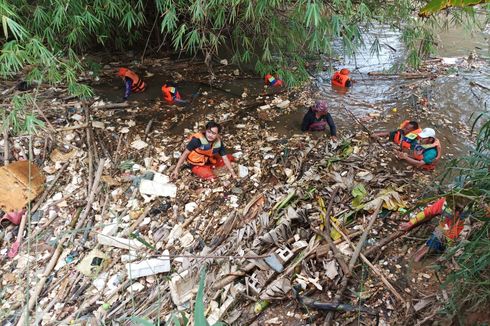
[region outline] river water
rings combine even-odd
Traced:
[[[418,120],[422,127],[433,127],[443,146],[443,161],[467,153],[472,144],[466,130],[472,125],[471,117],[474,112],[483,110],[490,100],[490,91],[470,86],[470,81],[475,81],[483,85],[490,86],[490,69],[488,64],[478,64],[472,69],[463,68],[458,65],[448,65],[448,72],[438,76],[432,80],[409,80],[398,78],[384,78],[368,76],[369,72],[389,71],[391,67],[402,62],[405,51],[398,32],[384,29],[380,27],[365,35],[365,44],[371,44],[374,37],[379,39],[381,46],[378,54],[372,54],[368,46],[358,51],[355,56],[347,57],[340,61],[332,64],[332,69],[347,68],[352,71],[352,78],[356,81],[353,87],[346,92],[339,92],[330,86],[330,71],[320,73],[312,81],[318,89],[320,98],[327,99],[330,105],[330,111],[337,123],[340,135],[349,133],[355,123],[347,112],[340,108],[344,105],[360,118],[372,115],[378,116],[365,124],[372,130],[394,130],[401,121],[407,119]],[[440,42],[437,57],[459,58],[468,56],[473,51],[480,57],[490,63],[490,26],[485,31],[471,35],[461,28],[437,32]],[[286,138],[300,131],[299,127],[306,108],[299,108],[292,112],[281,116],[269,124]],[[259,78],[242,78],[223,84],[222,88],[238,96],[245,91],[252,96],[263,92],[262,83]],[[102,84],[95,87],[96,92],[105,99],[120,102],[122,93],[120,82],[114,80],[112,84]],[[186,81],[179,85],[181,93],[188,96],[199,91],[207,91],[210,98],[223,96],[223,91],[207,88],[200,84]],[[132,95],[133,99],[149,106],[161,99],[160,87],[149,87],[145,93]],[[414,84],[421,85],[424,94],[430,100],[427,110],[421,111],[411,91]],[[194,123],[205,116],[207,112],[205,108],[194,115],[192,121],[187,121],[188,125],[181,124],[168,132],[181,133],[186,128],[191,128]],[[163,81],[172,79],[170,75],[155,71],[155,75],[144,78],[149,85],[161,85]],[[139,120],[149,120],[148,116],[140,116]],[[158,115],[164,115],[169,113],[162,110]]]

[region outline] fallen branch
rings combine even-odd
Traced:
[[[95,195],[97,192],[98,186],[103,172],[105,159],[100,159],[97,171],[88,200],[87,199],[87,204],[76,226],[76,229],[79,229],[83,224],[88,215],[91,210],[91,207],[95,197]]]
[[[108,109],[121,108],[125,108],[130,106],[130,104],[126,102],[122,102],[124,103],[111,103],[103,105],[97,106],[91,106],[92,109]]]
[[[377,268],[362,254],[360,254],[361,259],[371,268],[376,275],[380,277],[381,280],[386,286],[395,296],[399,300],[404,303],[406,303],[406,302],[403,298],[396,290],[391,284]],[[356,247],[354,245],[341,229],[339,228],[334,224],[332,224],[337,231],[344,239],[344,240],[348,242],[350,246],[354,249]]]

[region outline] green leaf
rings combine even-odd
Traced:
[[[136,317],[132,316],[134,317],[129,317],[129,320],[135,324],[135,325],[150,326],[154,326],[154,324],[150,321],[146,319],[138,317]]]
[[[197,326],[209,326],[205,317],[204,296],[205,277],[206,273],[205,269],[200,270],[199,285],[198,291],[196,296],[196,300],[194,308],[194,325]]]

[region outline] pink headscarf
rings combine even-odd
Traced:
[[[315,106],[313,107],[313,111],[316,112],[322,113],[326,113],[328,112],[327,105],[327,101],[325,100],[318,100],[315,102]]]

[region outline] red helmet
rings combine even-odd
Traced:
[[[340,70],[340,74],[345,75],[349,75],[350,73],[350,71],[346,68],[344,68]]]
[[[124,76],[125,76],[128,70],[129,69],[125,68],[121,67],[123,68],[119,68],[118,75],[119,76],[123,77]]]

